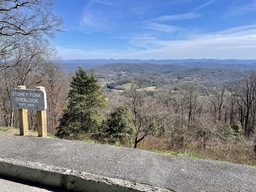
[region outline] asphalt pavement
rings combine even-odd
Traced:
[[[36,184],[23,181],[19,180],[13,180],[9,178],[1,178],[0,176],[0,191],[3,192],[60,192],[64,190],[53,188],[52,188],[40,185],[36,185]]]
[[[8,160],[15,160],[26,163],[36,163],[45,167],[45,165],[56,167],[63,168],[81,173],[87,173],[106,178],[118,179],[120,181],[129,182],[135,185],[141,184],[154,187],[151,191],[160,191],[164,189],[171,191],[190,192],[201,192],[205,191],[210,192],[225,192],[230,191],[256,192],[256,168],[254,167],[233,164],[214,161],[203,160],[188,158],[160,155],[150,152],[142,150],[119,147],[81,142],[56,139],[32,137],[16,136],[0,134],[0,158]]]

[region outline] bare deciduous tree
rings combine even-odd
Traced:
[[[254,122],[251,121],[255,118],[253,118],[253,108],[254,104],[256,101],[256,75],[254,74],[252,74],[249,78],[245,77],[244,84],[241,84],[236,88],[235,93],[236,104],[238,105],[240,113],[240,121],[244,129],[246,136],[250,136],[251,132],[252,134],[254,130]]]
[[[0,3],[0,75],[1,79],[0,106],[2,124],[9,126],[16,125],[14,118],[15,114],[10,105],[10,89],[18,86],[19,85],[25,85],[29,88],[38,85],[42,80],[44,76],[44,65],[48,63],[51,58],[53,52],[48,43],[47,42],[46,36],[53,36],[55,31],[57,31],[61,28],[62,20],[54,14],[53,9],[54,0],[2,0]]]
[[[164,106],[163,103],[159,102],[158,97],[156,96],[147,95],[143,90],[138,90],[137,86],[133,86],[129,92],[128,95],[128,99],[127,106],[131,111],[133,115],[133,120],[135,129],[134,144],[134,148],[137,148],[138,144],[143,140],[149,135],[159,134],[160,129],[164,126],[164,122],[170,114],[168,107]]]
[[[23,46],[23,39],[26,38],[28,43],[32,39],[42,40],[45,38],[44,35],[53,36],[55,31],[60,30],[62,25],[62,20],[53,13],[53,6],[54,0],[2,0],[0,3],[0,63],[0,67],[9,67],[9,65],[3,65],[11,62],[5,63],[5,61],[9,61],[13,59],[13,52],[17,49]]]
[[[60,30],[62,20],[53,13],[53,6],[54,0],[2,0],[0,3],[0,36],[14,36],[18,35],[29,36],[41,36],[44,34],[53,35],[55,30]]]

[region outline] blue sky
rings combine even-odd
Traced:
[[[51,44],[57,49],[59,56],[63,59],[201,59],[205,58],[210,59],[256,59],[256,0],[56,0],[55,12],[64,19],[64,30],[56,34],[55,38],[51,40]]]

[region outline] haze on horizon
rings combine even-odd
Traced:
[[[62,59],[172,59],[256,59],[256,0],[177,0],[115,0],[78,0],[74,1],[66,0],[57,0],[56,5],[55,12],[63,18],[65,23],[64,31],[57,34],[55,39],[51,40],[51,44],[55,47]]]

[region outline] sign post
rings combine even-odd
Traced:
[[[19,110],[20,130],[20,135],[28,135],[28,115],[27,110],[36,110],[37,112],[38,124],[38,136],[41,137],[47,137],[47,128],[46,113],[47,105],[45,88],[41,86],[39,86],[35,89],[28,89],[27,90],[25,86],[18,86],[18,89],[12,89],[11,92],[11,104],[13,108],[15,108]]]
[[[38,136],[41,137],[47,137],[47,123],[46,110],[41,110],[43,111],[37,111],[38,125]],[[45,91],[45,87],[41,86],[37,86],[39,87],[36,87],[36,89],[40,90]]]
[[[18,109],[19,115],[19,121],[20,135],[21,135],[25,136],[28,135],[28,113],[27,109]],[[18,89],[22,89],[22,90],[26,89],[26,86],[18,86]]]

